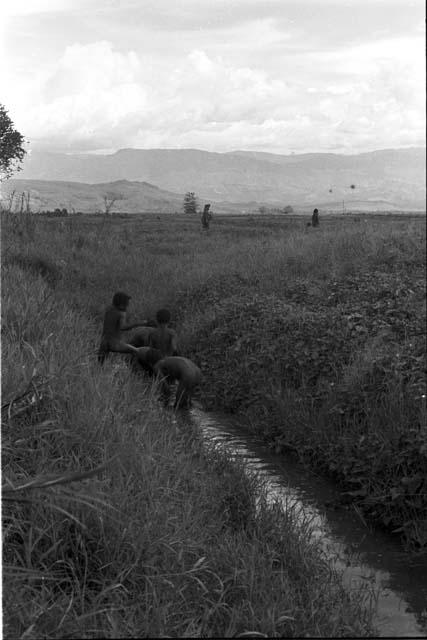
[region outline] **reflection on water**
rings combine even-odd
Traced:
[[[294,461],[271,453],[257,438],[249,434],[227,416],[193,409],[185,416],[199,427],[206,441],[221,444],[231,456],[244,461],[249,472],[254,471],[261,477],[272,501],[280,501],[285,507],[290,506],[306,520],[310,520],[313,533],[320,541],[332,564],[343,572],[343,578],[347,588],[358,588],[361,584],[378,592],[377,609],[375,624],[381,636],[404,637],[427,637],[427,558],[422,559],[405,554],[389,536],[369,529],[355,510],[335,509],[327,506],[336,502],[338,491],[332,483],[310,472]]]

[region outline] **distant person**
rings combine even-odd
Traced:
[[[315,208],[312,215],[311,226],[315,227],[319,226],[319,213],[317,208]]]
[[[201,218],[203,230],[204,229],[208,231],[209,229],[210,222],[212,218],[212,216],[209,210],[210,208],[210,204],[205,204],[203,212]]]
[[[202,375],[200,369],[190,360],[184,357],[166,357],[157,362],[154,366],[154,370],[161,378],[161,385],[162,397],[166,407],[170,397],[170,384],[178,380],[178,385],[174,405],[174,409],[181,408],[190,408],[193,393],[195,388],[201,383]]]
[[[160,309],[156,315],[157,326],[155,330],[151,332],[148,338],[148,346],[157,349],[161,352],[162,357],[178,355],[177,348],[177,336],[175,331],[169,328],[169,324],[171,316],[169,310],[165,309]]]
[[[123,292],[116,292],[113,297],[112,304],[105,310],[101,340],[98,352],[98,361],[102,365],[110,352],[138,355],[138,350],[136,347],[124,342],[121,333],[146,324],[142,321],[131,325],[127,323],[126,314],[131,296]]]

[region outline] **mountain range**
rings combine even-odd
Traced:
[[[341,210],[344,202],[347,209],[374,210],[425,210],[425,181],[426,161],[425,148],[414,147],[403,149],[388,149],[352,155],[317,153],[284,155],[259,152],[240,151],[217,153],[191,149],[123,149],[109,155],[87,154],[65,154],[33,151],[26,157],[18,180],[10,180],[6,191],[17,185],[22,189],[30,186],[38,192],[39,202],[52,202],[63,188],[63,200],[79,200],[83,206],[74,207],[83,211],[99,209],[106,191],[119,193],[122,199],[116,203],[119,211],[181,211],[184,192],[194,191],[201,202],[213,202],[217,210],[237,209],[256,210],[258,206],[283,207],[290,205],[297,209],[309,210],[315,206],[337,210]]]

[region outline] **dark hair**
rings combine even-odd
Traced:
[[[156,319],[159,324],[165,324],[169,322],[171,317],[169,310],[165,309],[161,309],[157,312],[156,317]]]
[[[313,212],[314,213],[318,213],[318,209],[316,207]]]
[[[117,307],[127,306],[128,302],[131,298],[132,297],[123,292],[116,292],[113,297],[112,304]]]

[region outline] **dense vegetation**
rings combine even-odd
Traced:
[[[24,137],[19,131],[15,129],[14,124],[9,116],[7,111],[4,105],[0,104],[0,181],[4,180],[10,177],[15,170],[20,170],[20,163],[23,161],[26,151],[23,147],[25,142]]]
[[[188,344],[205,369],[206,385],[205,406],[246,414],[246,421],[278,451],[294,451],[302,459],[336,478],[343,490],[343,501],[352,501],[366,516],[402,537],[406,543],[419,549],[427,547],[427,445],[425,369],[426,344],[425,339],[425,241],[424,220],[367,219],[327,223],[309,234],[285,228],[288,234],[259,241],[248,253],[244,268],[229,274],[215,274],[195,292],[183,297],[186,332],[192,337]]]
[[[125,289],[133,295],[133,318],[152,316],[160,306],[169,306],[177,319],[183,350],[201,360],[208,384],[202,389],[201,402],[217,406],[226,377],[223,358],[234,367],[234,381],[239,380],[238,336],[226,335],[238,326],[248,338],[252,331],[265,342],[253,303],[275,297],[265,284],[287,258],[286,247],[298,242],[319,242],[298,230],[299,223],[243,221],[217,221],[215,232],[202,235],[197,221],[182,218],[122,220],[76,218],[64,221],[41,219],[26,213],[4,217],[2,228],[2,408],[4,635],[9,638],[201,636],[232,636],[253,632],[270,637],[316,635],[331,637],[368,635],[372,633],[360,594],[347,594],[309,533],[309,526],[297,521],[291,509],[286,512],[255,499],[260,488],[215,448],[204,448],[191,424],[158,407],[155,388],[133,377],[118,356],[100,370],[94,357],[103,309],[116,289]],[[253,417],[263,404],[261,395],[252,395],[260,381],[247,367],[241,391],[231,384],[225,408],[246,409],[248,397],[255,398]],[[213,330],[211,342],[205,339],[217,317],[225,321],[223,338]],[[219,359],[215,354],[219,339],[232,345]],[[274,412],[264,420],[266,435],[274,433]],[[288,282],[295,280],[298,264],[294,254],[295,271]],[[257,299],[252,295],[255,282],[260,291]],[[245,324],[254,312],[254,323]]]

